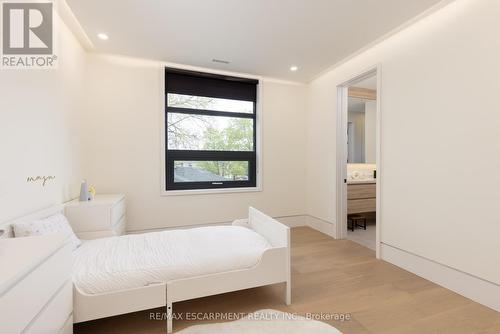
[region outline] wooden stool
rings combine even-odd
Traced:
[[[354,231],[355,228],[363,228],[365,231],[367,228],[366,219],[367,218],[362,215],[357,214],[353,214],[348,216],[348,226],[350,221],[351,225],[351,228],[350,226],[351,231]]]
[[[355,225],[353,221],[349,216],[347,219],[348,226],[346,227],[352,231],[354,231],[354,227]]]

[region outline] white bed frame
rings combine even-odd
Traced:
[[[272,247],[264,252],[259,263],[251,268],[169,281],[138,288],[99,294],[86,294],[74,286],[74,323],[82,322],[112,316],[149,309],[166,306],[167,332],[171,333],[173,329],[173,303],[208,296],[245,289],[279,283],[286,283],[284,300],[288,306],[291,302],[290,249],[290,228],[253,208],[249,208],[249,219],[235,221],[233,225],[247,226],[268,240]]]

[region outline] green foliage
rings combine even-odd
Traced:
[[[197,148],[202,142],[202,149],[207,150],[230,151],[253,151],[253,122],[251,119],[237,118],[230,119],[228,126],[221,130],[216,127],[214,122],[208,117],[198,115],[176,114],[169,114],[167,127],[169,143],[169,147],[173,147],[187,149]],[[248,163],[244,161],[200,161],[195,164],[197,168],[203,169],[232,180],[240,180],[248,178]],[[197,109],[205,109],[212,101],[205,99],[201,100],[191,96],[175,95],[168,95],[168,106],[186,107]]]
[[[251,119],[231,119],[230,126],[220,131],[211,126],[207,128],[204,134],[205,142],[204,149],[210,150],[229,151],[251,151],[253,148],[253,124]],[[248,176],[248,163],[243,161],[204,161],[197,164],[202,168],[218,175],[235,180]]]

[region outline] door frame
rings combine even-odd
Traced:
[[[337,152],[336,157],[337,163],[336,188],[337,208],[336,213],[337,217],[336,232],[337,239],[345,239],[347,235],[347,156],[348,152],[347,141],[348,105],[348,88],[354,84],[365,79],[376,75],[377,79],[377,98],[376,102],[377,106],[376,119],[376,166],[377,170],[376,189],[376,258],[380,260],[381,230],[382,221],[381,206],[381,182],[383,174],[381,160],[382,145],[381,140],[381,121],[382,117],[381,100],[381,74],[380,65],[377,64],[337,86],[337,136],[336,140]]]

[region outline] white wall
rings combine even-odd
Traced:
[[[102,193],[126,193],[128,200],[129,230],[136,230],[221,222],[245,216],[248,204],[255,206],[274,216],[300,215],[306,213],[334,225],[336,209],[336,86],[375,65],[380,64],[382,120],[381,127],[382,150],[380,176],[382,193],[381,238],[383,243],[500,285],[499,225],[494,210],[500,199],[500,155],[490,153],[498,151],[500,121],[498,91],[500,44],[497,34],[500,28],[500,2],[495,0],[457,0],[448,6],[318,78],[308,87],[263,80],[263,191],[251,193],[160,197],[160,115],[163,103],[161,63],[123,58],[86,54],[63,23],[57,31],[59,68],[54,70],[0,72],[0,222],[77,196],[80,178],[85,177]],[[57,179],[44,186],[26,182],[27,176],[55,175]]]
[[[365,152],[365,163],[374,164],[376,163],[376,133],[377,105],[377,101],[365,101],[364,126],[364,134],[365,146],[364,144]]]
[[[87,102],[84,126],[92,131],[85,139],[85,175],[100,193],[125,193],[127,197],[127,207],[128,231],[189,225],[225,222],[238,217],[245,217],[249,205],[255,206],[274,216],[298,215],[305,213],[305,87],[300,85],[278,83],[264,80],[262,93],[263,127],[263,192],[173,196],[160,196],[161,178],[160,123],[164,97],[163,85],[164,69],[160,63],[120,57],[90,55],[88,66]]]
[[[384,243],[495,283],[500,284],[500,226],[495,209],[500,201],[500,155],[490,152],[499,152],[500,134],[500,102],[498,98],[500,67],[500,43],[497,35],[500,28],[500,0],[457,0],[440,10],[315,80],[309,87],[307,165],[307,213],[334,222],[335,217],[336,155],[336,86],[380,63],[382,123],[381,128],[382,155],[381,160],[381,238]]]
[[[47,70],[0,70],[0,222],[73,198],[78,192],[79,182],[81,177],[79,155],[79,121],[85,66],[85,53],[72,34],[57,16],[56,36],[58,48],[59,65],[57,69]],[[27,183],[27,176],[56,176],[56,180],[48,182],[43,188],[39,183]]]

